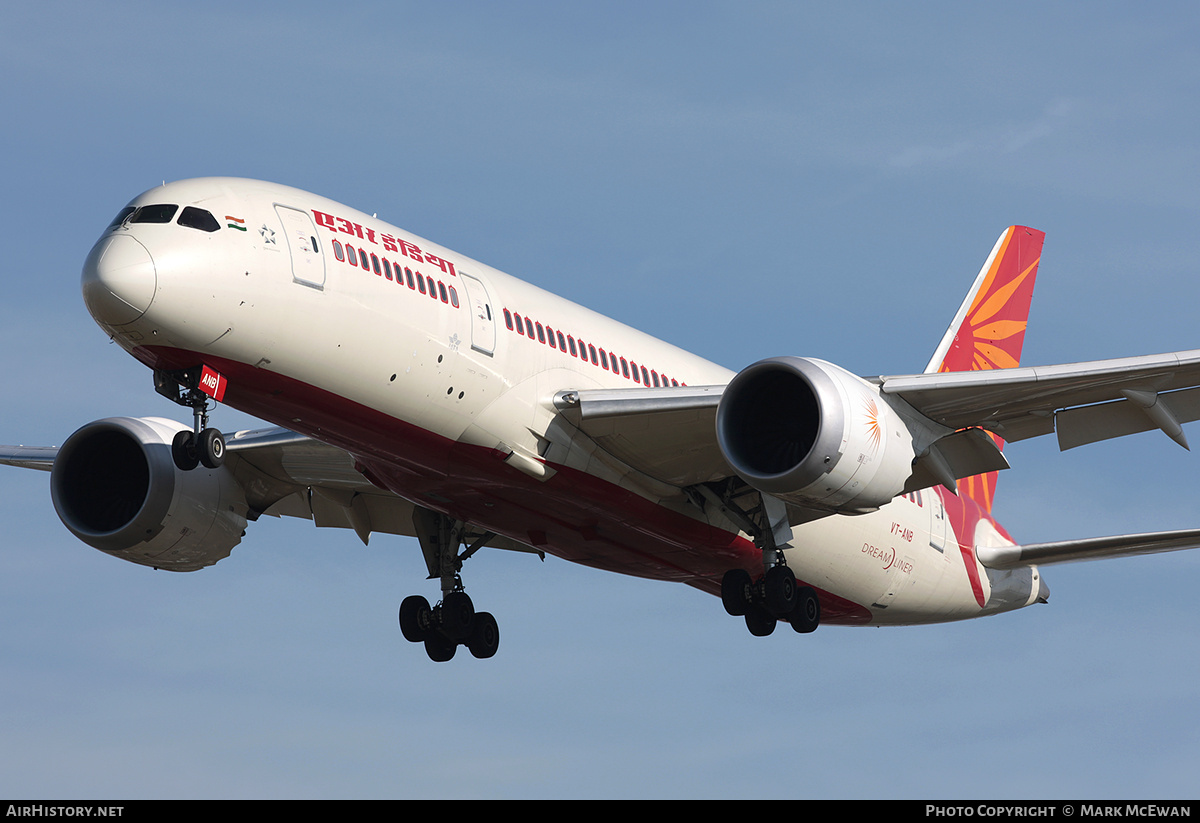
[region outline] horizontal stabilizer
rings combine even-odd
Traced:
[[[976,554],[981,564],[993,569],[1004,570],[1033,565],[1042,565],[1117,557],[1123,557],[1200,548],[1200,530],[1180,530],[1022,545],[997,547],[977,547]]]

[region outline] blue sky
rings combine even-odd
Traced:
[[[1197,348],[1199,13],[1192,4],[589,3],[43,3],[0,6],[0,95],[6,297],[0,303],[0,443],[58,444],[84,422],[115,414],[175,416],[180,411],[152,391],[150,373],[106,340],[81,305],[78,274],[91,243],[124,202],[161,181],[215,174],[262,178],[319,191],[736,369],[768,355],[816,355],[866,375],[920,371],[1000,230],[1019,222],[1048,232],[1023,362],[1041,364]],[[73,540],[53,514],[46,474],[0,470],[0,795],[54,798],[229,797],[1194,797],[1200,762],[1196,553],[1048,568],[1051,604],[966,624],[904,629],[839,629],[755,639],[712,598],[690,590],[522,556],[482,552],[465,570],[474,601],[497,615],[503,639],[496,659],[435,665],[399,635],[394,611],[405,594],[430,591],[415,541],[321,530],[300,522],[257,522],[230,558],[199,574],[175,575],[117,562]],[[1060,454],[1052,441],[1011,444],[995,513],[1024,542],[1195,526],[1200,457],[1153,433]],[[253,423],[226,409],[216,419],[227,430]]]

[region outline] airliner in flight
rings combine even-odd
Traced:
[[[244,179],[206,178],[163,184],[133,199],[103,232],[82,267],[86,308],[110,337],[152,371],[155,390],[191,411],[191,425],[160,418],[113,417],[86,424],[57,448],[0,447],[0,463],[50,471],[53,503],[65,526],[84,543],[119,558],[158,569],[194,572],[224,559],[261,515],[302,517],[322,526],[416,537],[439,595],[407,597],[399,607],[400,629],[435,661],[450,660],[460,645],[481,659],[497,652],[500,631],[493,615],[476,609],[464,587],[465,563],[483,547],[551,555],[614,572],[688,584],[714,595],[757,636],[784,625],[804,634],[820,625],[904,625],[955,621],[1017,609],[1049,598],[1042,565],[1200,546],[1200,529],[1018,545],[991,515],[997,472],[1008,467],[1003,444],[1054,432],[1062,449],[1158,428],[1186,448],[1181,424],[1200,418],[1200,351],[1035,368],[1018,365],[1044,234],[1019,225],[1004,230],[923,373],[862,378],[826,361],[793,355],[766,358],[736,373],[354,209],[295,188]],[[222,403],[269,422],[274,428],[223,434],[210,419]]]

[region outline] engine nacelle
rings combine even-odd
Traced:
[[[52,469],[51,486],[54,507],[65,526],[82,541],[113,556],[139,564],[176,571],[191,571],[208,566],[227,556],[240,541],[246,525],[247,504],[241,487],[226,466],[211,471],[202,466],[191,471],[178,470],[172,458],[171,440],[178,431],[189,428],[173,421],[157,418],[110,418],[88,424],[74,433],[59,450]]]
[[[874,385],[828,362],[798,357],[778,357],[757,362],[739,373],[725,389],[717,411],[717,435],[724,457],[743,480],[760,491],[797,504],[846,513],[873,511],[900,494],[913,470],[914,444],[909,428]]]

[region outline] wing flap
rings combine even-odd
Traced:
[[[1200,419],[1200,387],[1155,395],[1145,399],[1131,390],[1127,399],[1060,411],[1055,416],[1059,445],[1062,450],[1157,428],[1163,429],[1179,443],[1183,434],[1178,428],[1180,424]],[[1186,447],[1186,439],[1180,443]],[[1152,411],[1157,406],[1157,415]]]
[[[984,427],[1011,442],[1060,430],[1060,447],[1067,448],[1156,428],[1171,429],[1170,420],[1179,423],[1200,419],[1200,394],[1190,390],[1200,387],[1200,349],[1173,353],[1042,367],[882,377],[879,381],[883,393],[901,398],[921,414],[949,428]]]

